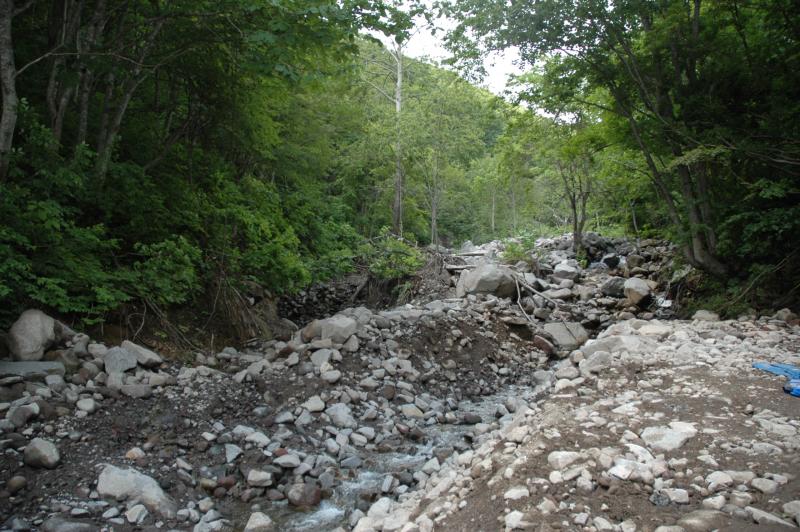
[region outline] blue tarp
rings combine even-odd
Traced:
[[[774,364],[763,362],[756,362],[752,364],[754,368],[785,377],[788,379],[783,388],[785,392],[795,397],[800,397],[800,368],[787,364]]]

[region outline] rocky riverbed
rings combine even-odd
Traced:
[[[789,310],[770,318],[719,321],[712,313],[699,313],[693,321],[673,321],[660,274],[672,248],[661,242],[632,243],[589,237],[591,268],[584,270],[574,261],[567,238],[541,241],[532,260],[511,267],[499,265],[500,244],[466,248],[437,274],[451,282],[450,296],[381,311],[356,306],[304,325],[289,339],[250,343],[247,348],[193,355],[191,363],[171,361],[134,342],[105,347],[35,310],[24,314],[8,335],[14,361],[0,362],[0,479],[0,512],[5,530],[156,530],[486,530],[511,529],[640,530],[704,530],[797,522],[799,400],[782,394],[779,378],[751,369],[754,360],[799,364],[800,327]]]

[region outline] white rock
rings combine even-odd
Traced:
[[[300,465],[301,461],[298,455],[290,453],[291,454],[286,454],[275,459],[274,462],[277,465],[284,468],[294,468]]]
[[[504,519],[505,525],[507,529],[512,530],[526,528],[527,524],[524,520],[524,513],[515,510],[507,514]]]
[[[225,444],[224,448],[225,452],[226,462],[231,463],[235,461],[243,452],[241,448],[236,445],[232,444]]]
[[[304,402],[301,406],[306,409],[310,412],[314,413],[318,412],[322,412],[325,408],[325,403],[318,395],[314,395]]]
[[[272,477],[272,473],[259,470],[253,469],[249,471],[247,478],[247,485],[254,487],[266,487],[271,486],[273,481]]]
[[[623,287],[624,293],[630,303],[636,306],[651,294],[650,286],[642,279],[637,277],[633,277],[626,280]]]
[[[757,524],[779,525],[796,528],[794,524],[768,512],[749,506],[745,508],[745,510]]]
[[[667,452],[676,450],[683,446],[686,442],[697,434],[697,431],[692,424],[681,422],[671,422],[668,427],[662,426],[645,428],[642,432],[640,436],[650,448],[657,452]]]
[[[575,462],[581,458],[581,453],[569,451],[554,451],[549,454],[547,459],[549,464],[553,469],[562,470]]]
[[[517,486],[507,490],[504,494],[504,499],[509,500],[518,500],[522,498],[526,498],[530,496],[530,492],[526,487],[522,486]]]
[[[148,511],[145,506],[141,504],[137,504],[129,509],[125,513],[126,518],[129,523],[138,525],[144,522],[148,515]]]
[[[164,518],[171,519],[176,516],[176,505],[163,491],[157,482],[152,478],[133,469],[120,468],[108,464],[99,475],[97,487],[98,494],[102,497],[110,497],[118,500],[127,499],[137,499],[146,506],[149,510],[159,514]]]
[[[148,349],[127,340],[122,342],[120,347],[134,354],[138,364],[144,367],[152,367],[160,365],[163,361],[162,357],[156,353]]]
[[[274,530],[272,520],[265,514],[261,512],[253,512],[250,516],[246,525],[245,524],[244,532],[268,532]]]
[[[53,469],[60,463],[61,459],[59,451],[55,444],[47,440],[40,438],[34,438],[25,446],[23,459],[25,464],[31,467]]]
[[[328,407],[325,412],[331,419],[331,420],[337,427],[344,428],[353,428],[357,426],[357,423],[352,415],[351,409],[345,404],[340,402]]]
[[[778,488],[778,483],[770,479],[762,478],[757,478],[751,481],[752,487],[763,493],[768,494],[773,494],[777,492]]]
[[[8,333],[7,343],[12,355],[15,360],[24,361],[37,361],[42,359],[47,348],[66,337],[74,335],[74,331],[42,312],[34,309],[30,309],[23,312],[11,327]]]
[[[357,331],[358,324],[354,319],[341,315],[337,315],[321,321],[321,327],[320,332],[322,340],[329,338],[335,343],[341,344],[347,341],[348,338]]]

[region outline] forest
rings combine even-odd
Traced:
[[[525,242],[540,236],[574,232],[578,249],[583,232],[669,239],[680,246],[683,261],[702,276],[699,292],[725,300],[746,292],[746,304],[780,307],[797,300],[800,275],[800,4],[792,0],[581,1],[547,0],[521,4],[499,0],[448,0],[423,6],[370,0],[219,0],[1,0],[0,5],[0,78],[2,89],[0,147],[0,329],[11,323],[21,310],[35,306],[91,325],[139,304],[160,312],[177,307],[208,307],[219,298],[236,302],[257,291],[273,298],[361,268],[382,279],[402,278],[421,266],[423,249],[502,239]],[[453,57],[444,62],[408,57],[405,46],[417,26],[445,18],[452,23],[442,37]],[[496,95],[481,87],[485,55],[514,49],[526,71],[512,80],[509,95]]]

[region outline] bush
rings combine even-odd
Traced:
[[[390,234],[388,228],[383,228],[379,237],[361,247],[361,256],[365,258],[369,272],[378,278],[384,280],[393,280],[408,277],[416,273],[424,264],[423,254],[414,246],[402,239]]]

